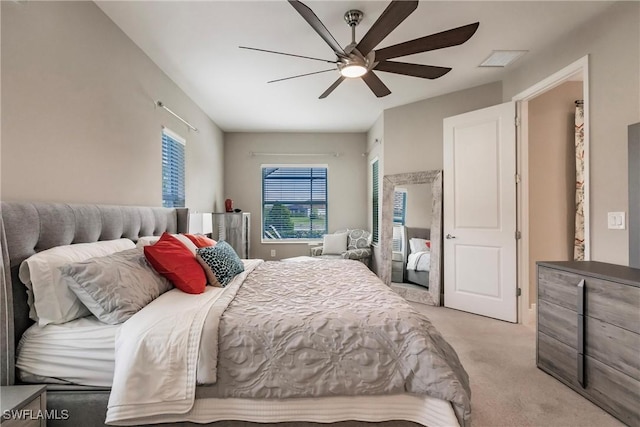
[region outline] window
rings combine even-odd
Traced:
[[[407,198],[407,189],[396,189],[394,192],[393,217],[393,225],[405,225],[406,212]]]
[[[185,207],[185,140],[176,134],[164,128],[162,132],[162,203],[164,207]]]
[[[392,251],[395,252],[402,252],[403,250],[403,227],[401,226],[394,225],[393,227],[392,238]]]
[[[379,243],[379,163],[378,158],[372,162],[372,243]]]
[[[327,165],[298,166],[262,165],[262,240],[269,240],[282,239],[297,240],[319,239],[328,232],[327,219]]]

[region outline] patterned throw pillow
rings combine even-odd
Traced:
[[[370,246],[368,237],[370,233],[366,231],[359,229],[350,230],[348,236],[348,250],[367,248]]]
[[[232,247],[226,241],[219,241],[214,247],[197,248],[196,258],[203,268],[207,277],[209,284],[213,286],[224,287],[238,274],[244,271],[244,265]]]

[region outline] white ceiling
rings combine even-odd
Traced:
[[[531,56],[607,8],[611,2],[579,1],[497,1],[422,1],[416,11],[379,44],[380,48],[478,21],[480,25],[475,35],[463,45],[405,57],[397,60],[423,64],[453,67],[452,71],[439,79],[429,80],[380,72],[376,72],[393,93],[378,100],[361,79],[346,80],[327,99],[317,99],[339,76],[338,70],[307,77],[267,84],[269,80],[331,68],[330,64],[315,61],[240,49],[240,45],[335,60],[333,52],[294,9],[285,1],[98,1],[98,6],[180,87],[225,131],[286,131],[359,132],[368,130],[384,109],[499,80],[510,69],[478,68],[479,64],[494,50],[528,50]],[[350,43],[350,30],[342,17],[348,9],[361,9],[364,13],[363,20],[356,30],[356,39],[360,39],[387,6],[389,1],[305,1],[342,45]]]

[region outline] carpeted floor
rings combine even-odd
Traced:
[[[624,425],[601,409],[536,367],[535,348],[535,331],[530,327],[496,320],[442,307],[434,307],[413,303],[415,308],[426,314],[456,351],[469,375],[472,394],[472,427],[516,427],[523,426],[556,427],[573,426],[616,427]]]

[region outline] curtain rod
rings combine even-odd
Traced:
[[[257,152],[249,152],[251,157],[260,156],[301,156],[306,157],[304,156],[323,157],[339,157],[339,152],[323,153],[279,153]]]
[[[187,127],[196,132],[199,132],[199,130],[173,111],[166,106],[164,105],[162,101],[157,101],[156,105],[164,109],[179,120],[184,123]]]

